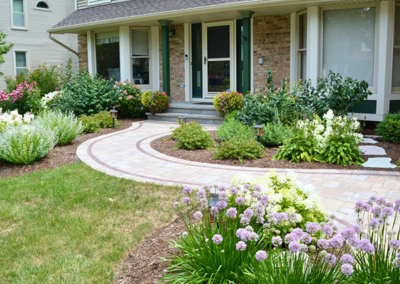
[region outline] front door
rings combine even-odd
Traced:
[[[234,89],[235,85],[234,67],[233,22],[229,21],[230,22],[224,22],[203,24],[203,99],[209,100],[214,98],[214,96],[220,92],[230,89]]]

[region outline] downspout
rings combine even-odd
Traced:
[[[49,39],[53,41],[66,49],[73,53],[77,56],[79,57],[79,53],[74,50],[71,48],[67,46],[53,37],[52,37],[51,33],[48,33]]]

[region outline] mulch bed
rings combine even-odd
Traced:
[[[345,167],[337,164],[333,164],[314,162],[302,162],[298,163],[294,162],[290,163],[287,161],[274,160],[273,157],[279,152],[279,147],[272,147],[263,152],[267,155],[262,158],[254,160],[243,160],[243,164],[236,160],[229,159],[223,160],[217,159],[213,161],[212,157],[215,153],[215,150],[211,150],[201,149],[197,150],[173,149],[176,143],[173,139],[166,141],[163,139],[170,137],[169,135],[152,141],[150,145],[154,149],[164,154],[181,159],[205,163],[245,167],[268,168],[303,169],[332,169],[369,170],[400,171],[399,167],[391,169],[373,168],[366,168],[361,166],[353,165]],[[375,144],[359,144],[362,145],[366,145],[382,147],[386,151],[387,155],[386,157],[390,157],[393,164],[397,164],[397,162],[400,158],[400,144],[385,142],[378,139],[373,139],[379,142]],[[366,128],[363,132],[364,135],[375,135],[374,131]],[[210,131],[212,138],[220,144],[215,131]],[[364,160],[367,162],[368,158],[380,157],[382,156],[371,156],[363,155]]]
[[[43,159],[32,164],[28,165],[19,165],[6,162],[0,162],[0,178],[7,177],[13,177],[28,174],[34,172],[58,168],[64,165],[79,162],[81,162],[76,154],[77,149],[80,144],[86,141],[96,137],[114,132],[123,130],[131,127],[133,122],[144,120],[140,118],[136,118],[134,119],[119,119],[117,120],[124,125],[119,126],[114,129],[110,128],[101,129],[101,131],[97,133],[90,133],[83,135],[81,135],[76,138],[69,144],[64,146],[56,147]]]

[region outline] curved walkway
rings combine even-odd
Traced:
[[[157,151],[150,147],[151,141],[168,134],[171,127],[176,127],[177,123],[169,123],[145,121],[133,123],[132,127],[126,130],[95,138],[80,145],[77,151],[78,157],[89,166],[110,175],[141,181],[154,182],[173,185],[189,185],[193,187],[201,187],[205,185],[228,185],[235,174],[242,173],[261,176],[271,169],[228,166],[187,161],[168,156]],[[364,200],[373,194],[393,201],[400,197],[400,173],[381,171],[341,170],[313,170],[293,170],[304,184],[313,184],[324,203],[326,208],[336,214],[338,218],[350,222],[354,222],[353,211],[354,203],[360,199]],[[288,173],[286,169],[274,169],[280,174]],[[215,126],[207,126],[207,130],[215,130]]]

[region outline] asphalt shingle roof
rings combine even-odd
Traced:
[[[182,10],[212,6],[224,4],[244,2],[252,2],[256,0],[132,0],[128,1],[120,2],[77,10],[73,13],[54,26],[53,29],[68,27],[85,24],[94,23],[100,21],[105,21],[115,19],[154,14],[157,13],[177,11]]]

